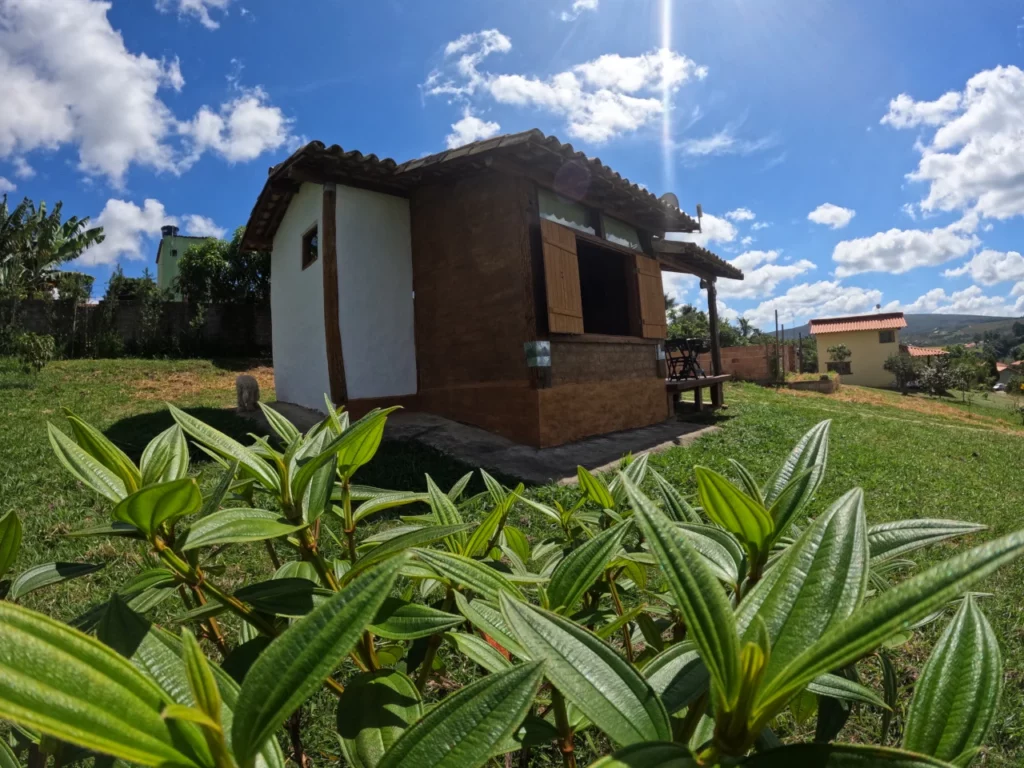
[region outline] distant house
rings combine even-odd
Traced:
[[[696,232],[699,226],[671,197],[662,200],[590,157],[536,130],[494,138],[402,163],[312,141],[272,169],[246,226],[243,250],[271,250],[274,373],[277,399],[322,410],[324,393],[357,416],[372,407],[396,404],[477,426],[524,444],[545,448],[592,435],[652,425],[674,415],[664,371],[666,324],[662,271],[694,273],[708,293],[714,329],[716,278],[743,279],[742,272],[696,244],[665,240],[667,232]]]
[[[209,238],[204,237],[184,236],[178,234],[178,226],[166,225],[161,228],[162,236],[158,249],[156,258],[157,266],[157,287],[162,290],[171,290],[176,298],[181,298],[174,288],[174,281],[179,273],[179,261],[189,247]]]
[[[997,362],[996,367],[998,375],[998,381],[1007,385],[1014,376],[1024,375],[1024,361],[1016,361],[1008,364],[1003,362]]]
[[[877,314],[830,318],[814,319],[810,321],[810,332],[816,339],[819,372],[833,371],[841,375],[842,383],[874,387],[888,387],[894,384],[894,376],[883,368],[884,363],[892,355],[900,352],[899,331],[907,325],[903,312]],[[845,361],[832,361],[827,349],[837,345],[845,345],[852,355]]]

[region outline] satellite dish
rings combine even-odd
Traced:
[[[665,204],[670,205],[676,209],[680,209],[679,199],[673,192],[667,192],[660,196],[659,200]]]

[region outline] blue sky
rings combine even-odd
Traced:
[[[153,267],[160,224],[176,222],[188,233],[219,235],[244,223],[270,167],[310,138],[404,160],[477,138],[539,126],[659,194],[671,189],[690,213],[699,201],[705,210],[703,244],[745,269],[749,279],[720,287],[726,315],[743,314],[765,326],[776,308],[787,323],[874,309],[1024,315],[1024,258],[1018,253],[1024,203],[1024,6],[1015,2],[763,0],[527,0],[491,1],[341,0],[0,0],[0,191],[64,203],[67,211],[99,220],[109,237],[78,265],[96,276],[99,294],[116,262],[132,275]],[[683,301],[703,302],[692,279],[673,278],[668,287]]]

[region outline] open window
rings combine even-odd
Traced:
[[[660,266],[657,261],[633,250],[604,241],[587,233],[542,217],[541,224],[549,332],[556,334],[586,334],[639,337],[656,339],[665,338],[667,328]]]
[[[301,249],[301,264],[303,271],[317,260],[319,248],[318,237],[318,225],[315,225],[303,234]]]

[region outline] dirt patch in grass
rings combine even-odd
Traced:
[[[824,395],[815,392],[781,389],[780,393],[800,397],[819,397],[851,403],[893,408],[979,427],[983,427],[1008,434],[1024,435],[1024,430],[1014,428],[1003,421],[979,414],[971,414],[949,405],[933,400],[853,386],[845,386],[837,392],[830,395]]]
[[[265,365],[259,365],[243,371],[212,371],[208,372],[184,371],[147,375],[134,379],[131,383],[136,398],[142,400],[173,401],[213,390],[222,390],[229,393],[234,393],[236,377],[244,373],[253,376],[258,382],[262,392],[274,387],[273,368]]]

